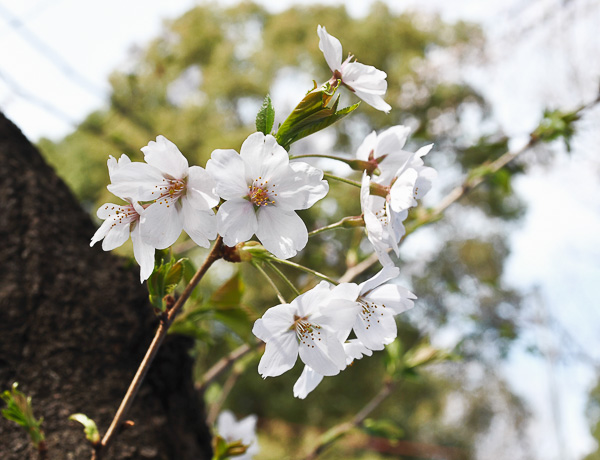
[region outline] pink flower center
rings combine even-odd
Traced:
[[[365,298],[359,298],[357,302],[361,305],[362,309],[359,314],[362,320],[365,324],[365,328],[368,329],[371,327],[371,321],[378,323],[381,321],[377,317],[377,315],[379,306],[377,304],[368,302]],[[383,310],[379,310],[380,317],[384,315]],[[384,303],[380,307],[385,308]]]
[[[261,177],[254,180],[252,185],[248,186],[249,190],[248,195],[249,200],[256,206],[262,206],[273,205],[276,203],[274,199],[272,199],[278,195],[274,191],[275,185],[269,185],[267,179],[263,182]]]

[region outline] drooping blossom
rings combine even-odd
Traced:
[[[129,203],[125,206],[111,203],[104,203],[97,211],[97,216],[104,221],[92,237],[90,246],[101,240],[103,250],[108,251],[121,246],[131,236],[133,246],[134,256],[140,267],[140,281],[142,282],[150,276],[154,268],[154,256],[155,248],[144,240],[140,233],[140,217],[144,212],[144,208],[128,196],[118,196]],[[111,180],[118,169],[132,162],[124,153],[118,161],[111,155],[107,163]]]
[[[376,161],[379,173],[370,177],[364,172],[361,190],[361,205],[368,237],[375,249],[383,266],[393,263],[387,252],[392,249],[398,256],[398,246],[405,233],[403,222],[408,217],[408,210],[418,204],[416,200],[421,198],[431,189],[432,183],[437,174],[433,168],[425,166],[422,157],[431,150],[432,145],[424,146],[414,153],[403,150],[408,132],[402,125],[389,129],[378,135],[372,132],[358,149],[357,156],[364,161]],[[378,189],[378,194],[372,194],[372,183]]]
[[[303,362],[321,375],[335,375],[346,367],[346,355],[340,337],[347,337],[355,321],[358,307],[355,301],[359,291],[357,284],[341,284],[332,289],[328,283],[323,281],[319,285],[295,298],[290,304],[281,304],[268,309],[263,316],[255,322],[252,333],[266,343],[265,352],[259,363],[258,371],[264,378],[278,376],[292,368],[298,356]]]
[[[323,379],[324,375],[317,372],[307,365],[305,365],[303,372],[294,385],[293,390],[294,396],[300,399],[305,399],[307,395],[315,389]],[[346,365],[352,364],[354,360],[360,359],[364,356],[372,356],[372,351],[366,347],[357,339],[352,339],[342,344],[346,355]]]
[[[381,350],[386,345],[394,341],[397,335],[395,316],[411,308],[416,297],[404,287],[387,282],[399,276],[399,268],[391,266],[387,266],[370,279],[358,285],[360,290],[356,300],[359,308],[353,328],[357,338],[346,341],[348,335],[344,336],[337,335],[339,339],[345,341],[343,345],[346,356],[346,364],[350,365],[353,361],[372,354],[373,350]],[[294,396],[303,399],[318,386],[324,376],[307,365],[293,388]]]
[[[216,218],[213,209],[219,201],[212,178],[203,168],[196,166],[189,167],[188,162],[176,145],[163,136],[158,136],[156,141],[151,141],[142,149],[146,163],[136,162],[125,165],[115,172],[112,183],[108,188],[113,194],[126,195],[137,201],[150,203],[141,218],[141,233],[144,239],[158,249],[167,248],[175,242],[183,229],[198,246],[209,247],[209,240],[216,238]]]
[[[319,44],[319,48],[323,53],[327,63],[333,73],[332,83],[339,79],[349,90],[353,92],[362,100],[376,109],[387,113],[391,110],[391,106],[382,99],[387,89],[386,73],[371,66],[362,64],[356,61],[352,62],[353,55],[349,55],[346,60],[342,62],[342,45],[338,39],[327,33],[326,28],[319,25],[317,31],[320,39]]]
[[[220,206],[217,216],[218,232],[227,246],[232,246],[249,239],[255,234],[265,248],[276,256],[285,259],[292,257],[300,250],[304,248],[308,240],[308,234],[305,224],[295,211],[308,208],[328,193],[328,183],[323,179],[323,172],[303,162],[290,162],[287,152],[278,144],[273,136],[258,132],[249,136],[243,143],[239,154],[233,150],[214,150],[207,164],[207,170],[215,180],[217,193],[227,201]]]
[[[221,412],[217,420],[216,432],[229,443],[240,442],[247,447],[246,453],[233,457],[237,460],[251,460],[261,450],[257,440],[256,431],[256,427],[257,419],[256,415],[250,415],[238,421],[231,411],[226,410]]]
[[[361,306],[353,327],[354,332],[358,340],[366,347],[371,350],[382,350],[384,346],[394,341],[397,336],[397,329],[395,316],[413,307],[413,301],[417,297],[402,286],[387,282],[399,276],[400,270],[396,267],[387,265],[373,277],[359,285],[360,291],[356,302]]]

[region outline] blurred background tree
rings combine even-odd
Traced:
[[[489,115],[486,100],[472,88],[448,78],[444,70],[480,54],[484,36],[476,26],[462,22],[447,24],[436,17],[393,13],[383,4],[375,4],[366,18],[351,18],[343,7],[296,7],[275,15],[252,3],[243,3],[231,9],[202,4],[170,23],[162,35],[131,57],[129,69],[112,74],[110,106],[91,113],[72,134],[57,142],[42,138],[38,146],[91,214],[102,202],[115,200],[107,190],[106,158],[125,153],[137,162],[143,158],[139,149],[160,133],[176,143],[192,164],[204,165],[214,148],[238,148],[254,129],[254,118],[266,93],[270,93],[276,108],[276,125],[282,121],[316,79],[319,85],[331,75],[318,47],[317,24],[324,25],[359,61],[387,71],[389,88],[386,99],[394,109],[387,116],[362,103],[360,109],[330,130],[293,145],[291,154],[327,152],[350,157],[368,132],[403,123],[414,128],[408,151],[434,141],[435,147],[427,158],[440,174],[436,200],[472,168],[497,158],[509,148],[507,138],[500,132],[491,132],[472,146],[465,131],[464,114],[476,112],[482,121]],[[482,450],[509,444],[516,455],[528,456],[521,427],[528,414],[520,400],[511,393],[496,370],[520,332],[517,326],[521,302],[520,295],[501,281],[508,248],[503,230],[506,222],[520,218],[524,206],[512,192],[511,178],[524,170],[521,164],[509,165],[450,210],[446,218],[408,238],[412,255],[398,261],[404,282],[419,297],[414,310],[399,317],[399,346],[404,351],[429,340],[446,341],[461,360],[434,364],[412,376],[372,416],[386,423],[372,426],[371,434],[389,439],[381,444],[359,433],[326,452],[322,458],[432,458],[427,446],[447,448],[445,458],[474,458]],[[383,351],[358,362],[335,378],[326,379],[304,402],[293,398],[291,387],[301,371],[299,367],[279,378],[262,380],[256,371],[258,356],[251,356],[234,367],[235,379],[222,379],[209,387],[205,395],[210,403],[219,403],[231,384],[238,380],[224,404],[239,415],[257,413],[264,459],[299,458],[312,447],[317,433],[357,412],[378,390],[384,376]],[[221,264],[198,294],[176,330],[198,338],[195,353],[198,378],[218,358],[250,337],[252,321],[278,301],[269,287],[252,267]],[[315,237],[297,260],[335,277],[371,253],[361,229],[329,232]],[[329,197],[302,215],[310,230],[360,212],[358,189],[333,183]],[[230,278],[239,291],[232,298],[218,299],[211,292]],[[204,253],[181,240],[175,250],[198,262]],[[285,273],[306,287],[315,281],[285,269]],[[208,302],[221,306],[216,314],[203,314],[200,307]],[[341,107],[356,102],[352,96],[343,92]],[[360,281],[376,273],[376,266],[361,275]],[[329,169],[333,164],[319,160],[318,166]],[[440,55],[453,64],[440,66]]]

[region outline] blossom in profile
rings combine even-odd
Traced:
[[[373,164],[373,173],[371,177],[364,171],[361,190],[361,205],[368,237],[375,249],[383,265],[393,264],[388,252],[392,249],[398,256],[398,246],[405,233],[403,222],[408,216],[409,209],[417,205],[417,200],[423,197],[431,188],[437,173],[433,168],[425,166],[422,157],[431,150],[432,144],[424,146],[415,152],[410,152],[403,150],[409,131],[407,127],[395,126],[379,134],[371,133],[360,146],[357,152],[357,159]]]
[[[146,163],[136,162],[122,166],[112,175],[112,184],[108,186],[109,191],[120,196],[126,195],[137,201],[149,204],[140,220],[142,238],[158,249],[163,249],[172,245],[184,230],[197,245],[204,247],[209,247],[209,240],[216,238],[216,218],[212,208],[218,204],[219,198],[216,193],[213,179],[203,168],[196,166],[189,167],[188,162],[176,145],[163,136],[158,136],[156,141],[152,141],[142,149]]]
[[[322,375],[335,375],[346,367],[346,356],[343,345],[355,321],[358,307],[355,301],[359,292],[358,285],[350,283],[338,285],[332,289],[327,282],[322,281],[319,285],[295,298],[290,304],[281,304],[268,309],[263,316],[255,322],[252,333],[266,343],[265,352],[260,361],[258,371],[264,378],[280,375],[293,367],[299,354],[301,360],[312,369]]]
[[[140,217],[145,212],[142,206],[128,196],[118,196],[129,203],[125,205],[120,205],[112,203],[105,203],[97,210],[97,216],[104,221],[92,237],[90,246],[101,240],[103,250],[108,251],[119,247],[131,237],[133,245],[134,256],[140,267],[140,281],[142,282],[150,276],[154,268],[154,256],[155,248],[144,240],[140,233]],[[107,163],[111,180],[114,174],[119,168],[132,162],[124,153],[118,161],[111,155]]]
[[[319,44],[319,48],[323,53],[326,61],[333,74],[332,83],[339,79],[343,85],[353,92],[362,100],[376,109],[387,113],[391,110],[391,106],[382,99],[387,89],[386,73],[371,66],[362,64],[352,60],[353,56],[349,55],[342,63],[342,45],[338,39],[327,33],[326,28],[319,25],[317,31],[320,39]]]
[[[256,429],[257,417],[253,415],[248,416],[238,421],[231,411],[226,410],[221,412],[217,420],[216,430],[219,436],[229,443],[234,443],[238,442],[247,448],[241,455],[234,455],[235,460],[251,460],[261,450],[257,440]]]
[[[323,179],[323,172],[303,162],[290,162],[287,152],[278,144],[273,136],[258,132],[249,136],[242,145],[240,154],[233,150],[214,150],[206,168],[215,180],[217,193],[226,201],[219,208],[217,215],[217,228],[226,246],[232,246],[248,240],[255,234],[265,248],[279,258],[286,259],[292,257],[308,243],[308,232],[304,223],[295,211],[309,208],[317,201],[324,197],[328,191],[328,183]]]

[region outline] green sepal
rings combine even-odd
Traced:
[[[100,435],[96,423],[86,415],[81,413],[76,413],[69,416],[69,420],[75,421],[83,425],[86,439],[93,445],[96,445],[100,443]]]
[[[2,409],[1,413],[4,418],[8,420],[16,423],[24,428],[30,437],[33,444],[36,449],[40,449],[40,443],[44,443],[45,436],[40,427],[43,421],[43,417],[37,420],[34,416],[30,397],[17,390],[18,383],[14,382],[11,390],[7,390],[0,394],[0,398],[7,404],[6,408]]]
[[[359,106],[360,102],[345,108],[338,111],[337,108],[339,101],[339,96],[335,101],[332,106],[328,106],[337,90],[328,84],[318,89],[315,81],[314,89],[309,92],[305,96],[288,117],[280,126],[276,135],[277,142],[288,151],[292,143],[309,135],[326,128],[355,110]]]
[[[261,132],[266,135],[271,133],[272,128],[273,128],[275,113],[271,100],[270,96],[267,94],[259,111],[257,114],[255,124],[256,122],[256,128],[258,132]]]
[[[147,284],[149,292],[150,303],[158,310],[162,312],[166,311],[166,304],[165,297],[173,292],[183,278],[186,259],[182,259],[176,260],[173,258],[167,262],[161,260],[160,265],[156,266],[154,271],[148,280]]]

